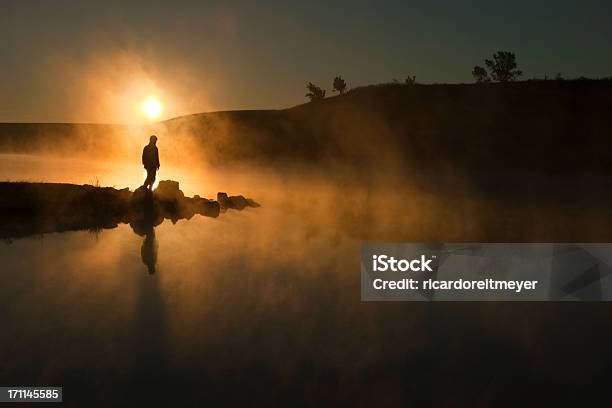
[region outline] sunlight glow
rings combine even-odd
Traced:
[[[160,116],[163,111],[163,107],[160,101],[154,96],[150,96],[142,103],[142,112],[146,115],[151,119],[155,119]]]

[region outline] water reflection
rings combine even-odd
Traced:
[[[142,261],[147,268],[150,275],[156,272],[158,245],[155,234],[155,227],[163,222],[164,218],[155,208],[155,204],[152,191],[146,190],[144,197],[141,204],[141,211],[138,212],[139,216],[132,221],[130,225],[135,234],[145,237],[141,247],[141,257]]]
[[[508,390],[519,394],[540,391],[540,399],[554,396],[550,383],[580,389],[594,379],[589,373],[606,373],[612,334],[608,304],[416,304],[405,302],[360,302],[359,266],[362,240],[379,240],[435,242],[442,240],[579,239],[610,238],[612,214],[599,217],[592,205],[584,214],[552,207],[540,212],[464,199],[454,194],[452,200],[400,191],[374,193],[357,190],[339,191],[337,186],[298,184],[290,180],[285,184],[260,183],[261,199],[267,205],[255,211],[233,211],[218,218],[193,216],[188,222],[163,223],[147,195],[126,221],[102,217],[80,218],[68,209],[65,221],[48,224],[45,219],[21,225],[23,218],[6,216],[0,234],[21,237],[8,246],[0,242],[0,326],[6,335],[0,336],[0,384],[63,384],[73,401],[89,401],[100,406],[185,405],[194,404],[295,405],[296,399],[305,397],[304,406],[321,400],[378,406],[425,405],[418,399],[433,396],[438,405],[449,405],[449,399],[466,402],[478,397],[485,406],[507,399]],[[515,378],[526,378],[530,385],[517,389]],[[78,230],[34,239],[32,235],[63,231]],[[97,240],[85,230],[102,227]],[[598,336],[583,338],[596,327]]]
[[[155,236],[155,231],[152,227],[149,231],[145,236],[141,249],[141,256],[143,263],[147,266],[149,274],[153,274],[157,271],[155,270],[157,259],[157,255],[158,245]]]

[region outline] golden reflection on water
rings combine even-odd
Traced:
[[[273,331],[288,329],[303,334],[302,344],[287,345],[283,335],[272,335],[267,346],[261,351],[271,362],[290,370],[293,363],[287,358],[301,358],[292,352],[293,347],[307,347],[315,336],[328,336],[320,330],[320,304],[334,305],[327,313],[340,313],[349,319],[357,319],[359,310],[348,307],[358,299],[359,244],[348,238],[338,238],[334,232],[324,228],[314,231],[305,228],[299,218],[263,208],[227,212],[217,219],[196,216],[191,220],[181,220],[174,225],[168,220],[155,228],[157,247],[156,274],[150,275],[141,251],[144,238],[137,235],[126,225],[96,233],[82,231],[22,239],[0,244],[0,258],[7,267],[0,274],[0,279],[12,282],[0,290],[0,298],[10,303],[13,311],[19,311],[4,324],[10,332],[27,337],[22,344],[7,338],[0,340],[0,347],[46,356],[50,347],[65,348],[66,335],[70,341],[70,355],[92,356],[62,362],[63,369],[77,369],[89,363],[106,366],[132,360],[133,350],[124,343],[126,339],[154,338],[155,355],[164,356],[163,364],[183,365],[230,344],[236,347],[251,347],[246,342],[257,337],[264,326]],[[232,356],[220,354],[210,364],[221,370],[239,370]],[[34,344],[39,336],[56,330],[59,323],[65,334],[44,345]],[[346,359],[364,344],[360,341],[342,349]],[[50,360],[41,371],[57,369]]]
[[[250,382],[288,389],[294,385],[302,391],[305,377],[311,389],[332,383],[360,397],[385,395],[395,401],[431,361],[454,364],[446,384],[455,385],[457,368],[492,361],[485,373],[502,363],[524,371],[524,361],[539,361],[546,349],[535,345],[543,344],[549,334],[535,329],[563,314],[551,306],[458,304],[361,303],[360,298],[360,245],[365,239],[434,242],[442,236],[450,241],[482,236],[490,228],[500,234],[518,228],[509,224],[496,224],[498,207],[457,194],[452,195],[452,212],[442,197],[419,189],[408,193],[393,188],[372,191],[314,181],[300,184],[295,179],[258,177],[255,173],[217,173],[162,165],[161,178],[178,179],[185,194],[209,196],[220,190],[249,195],[264,205],[260,208],[225,212],[218,219],[198,216],[172,224],[168,219],[156,228],[153,241],[135,233],[128,224],[97,232],[78,231],[0,242],[0,298],[5,306],[0,309],[1,330],[11,336],[0,336],[0,374],[9,379],[22,372],[29,383],[62,384],[70,376],[96,379],[97,395],[104,396],[116,378],[127,383],[141,376],[147,388],[152,373],[158,373],[153,386],[165,386],[169,377],[205,384],[212,378],[230,386]],[[128,164],[3,154],[0,163],[0,179],[89,183],[97,176],[100,184],[134,188],[142,184],[140,163]],[[568,224],[555,219],[555,212],[527,212],[537,222],[530,223],[534,236],[548,232],[551,226]],[[595,215],[590,225],[583,217],[578,225],[586,231],[608,230]],[[568,332],[560,326],[562,333],[550,330],[551,338],[565,338],[581,331]],[[540,375],[562,375],[563,370],[541,370]],[[575,316],[570,325],[584,323],[583,316]],[[157,249],[154,256],[147,255],[147,245]],[[422,386],[428,386],[432,376],[425,376]],[[610,315],[601,308],[602,323]],[[489,373],[476,382],[489,381]],[[488,358],[473,359],[476,352]],[[155,273],[149,274],[153,262]]]

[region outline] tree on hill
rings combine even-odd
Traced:
[[[490,82],[490,79],[485,68],[484,68],[480,66],[476,65],[472,71],[472,75],[475,79],[477,83],[486,83]]]
[[[341,76],[338,76],[334,78],[333,83],[333,92],[338,92],[341,96],[346,90],[347,85],[345,81],[346,80],[343,80]]]
[[[415,75],[411,76],[409,74],[405,80],[405,84],[410,85],[415,85],[416,83],[416,77]]]
[[[305,96],[309,98],[311,102],[324,99],[326,91],[317,86],[310,82],[307,85],[308,92]]]
[[[490,77],[494,80],[500,82],[510,82],[515,80],[522,75],[522,70],[517,70],[516,57],[514,53],[507,51],[499,51],[493,55],[493,60],[485,59],[485,64],[489,72]]]

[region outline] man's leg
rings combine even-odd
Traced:
[[[146,169],[147,175],[144,185],[147,189],[152,189],[155,179],[155,169]]]
[[[150,181],[151,191],[153,188],[153,186],[156,179],[156,169],[154,168],[150,170]]]
[[[145,179],[143,183],[143,187],[148,188],[149,177],[149,173],[148,169],[144,169],[146,170],[146,175]]]

